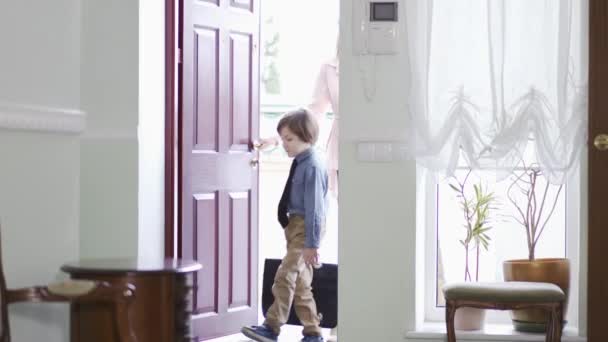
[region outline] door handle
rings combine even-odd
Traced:
[[[250,160],[249,165],[252,167],[250,168],[256,169],[259,165],[259,160],[258,158],[254,158]]]
[[[596,136],[594,140],[594,146],[595,146],[597,150],[602,151],[608,150],[608,134],[600,134]]]

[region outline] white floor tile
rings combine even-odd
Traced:
[[[303,327],[297,326],[291,326],[287,325],[282,328],[281,334],[279,337],[279,342],[296,342],[300,341],[302,337],[301,332]],[[210,342],[251,342],[250,339],[241,334],[237,334],[228,336],[207,341]],[[327,341],[330,331],[329,329],[323,329],[323,335]]]

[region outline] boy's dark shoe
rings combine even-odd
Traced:
[[[278,336],[268,325],[262,324],[264,325],[256,326],[244,327],[240,330],[245,336],[259,342],[275,342],[278,340]],[[316,341],[315,339],[310,341]]]
[[[324,338],[321,336],[309,335],[305,335],[301,342],[324,342]]]

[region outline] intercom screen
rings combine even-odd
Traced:
[[[398,14],[397,8],[398,2],[370,2],[371,9],[370,14],[370,21],[397,21],[397,12]]]

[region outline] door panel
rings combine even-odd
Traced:
[[[231,114],[231,148],[241,150],[247,148],[251,138],[249,135],[251,104],[251,75],[252,69],[251,64],[251,56],[252,38],[250,34],[232,33],[230,37],[231,45],[231,89],[232,93]]]
[[[199,1],[209,3],[214,5],[219,6],[220,2],[220,0],[201,0]]]
[[[197,231],[196,242],[197,249],[196,253],[198,260],[205,265],[203,269],[196,274],[198,288],[196,292],[194,303],[198,309],[199,313],[208,314],[218,312],[217,277],[218,271],[217,267],[218,261],[218,228],[217,224],[218,202],[218,197],[216,193],[208,193],[204,194],[194,194],[194,217],[193,221],[196,222],[196,227],[208,227],[208,229]],[[193,244],[187,244],[188,247]]]
[[[250,10],[250,12],[253,8],[253,1],[247,0],[231,0],[231,1],[230,5],[233,7]]]
[[[258,157],[251,144],[258,137],[259,113],[259,43],[259,2],[226,0],[216,1],[184,0],[182,32],[183,60],[182,87],[181,154],[182,160],[181,257],[198,259],[205,267],[194,276],[197,288],[195,293],[193,326],[194,333],[200,340],[238,332],[242,326],[257,323],[258,307],[257,281],[258,229],[258,171],[250,162]]]
[[[219,52],[218,48],[219,44],[219,30],[213,29],[200,28],[195,30],[195,37],[196,41],[194,51],[197,59],[194,72],[196,81],[193,85],[197,91],[197,96],[195,97],[197,114],[193,118],[197,121],[195,125],[196,131],[194,144],[198,150],[209,150],[218,151],[218,144],[217,125],[219,118],[219,106],[218,102],[219,88],[218,66]],[[205,116],[205,120],[197,120],[201,116]]]
[[[249,218],[250,198],[249,192],[235,192],[229,194],[230,198],[230,255],[230,292],[228,301],[230,310],[238,309],[252,305],[249,289],[251,285],[248,275],[248,266],[251,262],[250,258],[249,249],[251,237],[251,226]]]

